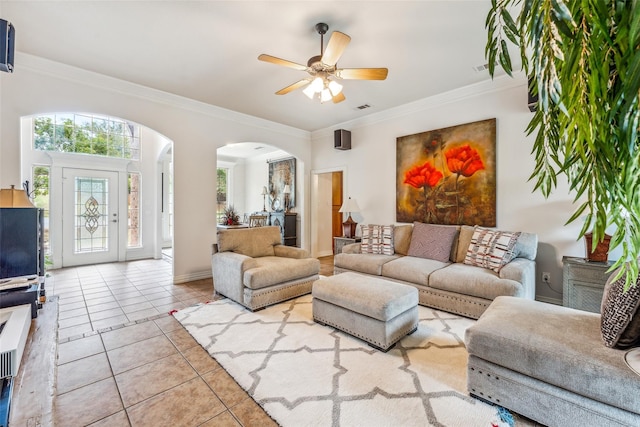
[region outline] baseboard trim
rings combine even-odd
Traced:
[[[206,270],[204,271],[191,273],[189,274],[174,276],[173,281],[174,284],[179,284],[199,280],[211,278],[212,274],[211,270]]]
[[[535,299],[538,301],[562,306],[563,304],[562,300],[554,298],[537,295],[536,295]]]
[[[334,256],[333,251],[322,251],[317,253],[316,258],[324,257],[329,256]]]

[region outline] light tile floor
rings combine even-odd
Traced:
[[[49,296],[57,296],[59,303],[59,320],[56,395],[54,402],[54,425],[67,427],[80,426],[263,426],[276,425],[268,416],[206,352],[168,312],[213,299],[213,284],[211,278],[174,286],[171,277],[171,265],[163,260],[138,261],[52,270],[46,288]]]

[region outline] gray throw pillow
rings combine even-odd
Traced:
[[[612,280],[615,275],[615,273],[610,276],[605,286],[601,308],[601,331],[604,344],[608,347],[628,348],[640,344],[640,282],[625,292],[624,287],[625,280],[624,276],[617,280]]]
[[[443,262],[449,262],[452,249],[453,242],[458,233],[458,226],[437,225],[414,222],[413,230],[408,255],[421,258],[431,259]]]

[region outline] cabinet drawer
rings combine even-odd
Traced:
[[[572,266],[568,266],[568,273],[570,279],[588,282],[604,284],[609,277],[610,273],[606,273],[608,266],[604,265],[592,266],[586,265],[579,267]]]

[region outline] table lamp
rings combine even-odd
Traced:
[[[343,231],[344,237],[351,238],[355,238],[356,234],[356,229],[357,223],[351,218],[351,213],[357,213],[361,211],[357,204],[356,200],[349,197],[342,205],[339,210],[340,213],[346,212],[348,213],[348,217],[346,221],[342,223],[343,227]]]
[[[290,212],[289,211],[289,196],[291,192],[290,186],[287,183],[284,187],[283,191],[284,197],[284,208],[286,213]]]
[[[265,186],[264,185],[262,191],[261,195],[263,195],[263,212],[266,212],[266,197],[268,194],[267,187]]]

